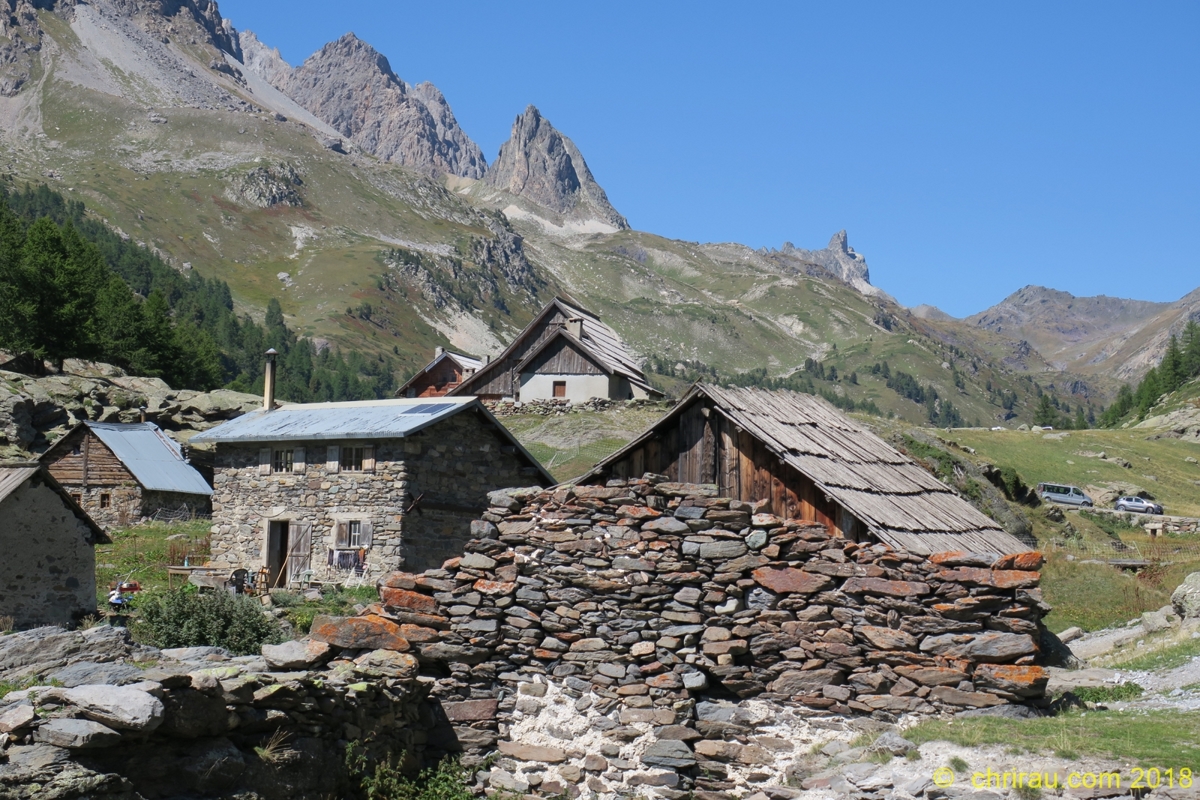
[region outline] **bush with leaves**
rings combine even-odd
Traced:
[[[408,776],[395,758],[373,762],[368,759],[364,751],[353,743],[347,748],[346,757],[347,767],[360,783],[366,800],[471,800],[474,796],[471,787],[472,771],[454,758],[443,759],[436,767],[423,770],[415,777]]]
[[[191,586],[167,592],[148,593],[138,598],[134,605],[137,613],[132,632],[136,640],[162,648],[205,646],[223,647],[235,655],[259,654],[262,644],[281,641],[282,635],[278,623],[263,613],[262,604],[250,598],[222,592],[200,594]]]

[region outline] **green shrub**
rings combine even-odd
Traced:
[[[1072,691],[1080,700],[1090,703],[1099,703],[1114,702],[1138,698],[1145,692],[1142,686],[1132,682],[1128,682],[1112,686],[1090,687],[1078,687]]]
[[[457,759],[449,758],[442,760],[436,767],[424,770],[414,778],[405,775],[396,760],[390,758],[384,761],[371,764],[362,751],[352,744],[347,750],[346,758],[347,766],[360,782],[366,800],[473,800],[474,795],[470,788],[472,781],[472,771],[462,766]]]
[[[137,640],[162,648],[205,646],[223,647],[236,655],[259,654],[262,644],[280,641],[281,631],[276,621],[264,614],[260,603],[250,598],[222,592],[201,594],[186,588],[175,591],[145,594],[136,601],[135,608],[138,612],[131,631]]]

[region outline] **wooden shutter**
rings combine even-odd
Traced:
[[[362,472],[375,472],[375,447],[372,445],[366,445],[363,449]]]
[[[271,474],[272,464],[272,450],[269,448],[264,448],[259,450],[259,460],[258,471],[260,475],[267,475]]]
[[[311,568],[312,528],[312,522],[289,522],[290,552],[288,556],[288,581],[298,580],[304,571]]]
[[[365,520],[360,523],[360,546],[364,549],[368,549],[372,547],[373,541],[373,524],[370,520]]]
[[[305,448],[301,447],[293,448],[293,464],[292,471],[296,473],[304,473],[306,468],[305,457]]]
[[[347,522],[343,521],[335,522],[335,549],[345,549],[349,548],[349,527]]]
[[[340,447],[336,445],[331,445],[327,447],[326,470],[330,473],[338,473],[340,469]]]

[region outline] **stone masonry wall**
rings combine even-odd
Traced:
[[[34,485],[28,482],[0,503],[0,617],[12,617],[17,629],[50,624],[69,624],[95,611],[96,602],[94,546],[90,543],[92,532],[84,523],[77,519],[61,497],[45,483]]]
[[[160,650],[132,644],[125,629],[101,627],[82,632],[45,628],[0,638],[0,680],[43,681],[38,685],[0,697],[0,797],[17,799],[53,797],[62,800],[129,800],[182,797],[258,798],[262,800],[309,800],[357,796],[358,779],[347,766],[347,746],[372,759],[399,757],[403,767],[420,769],[436,719],[427,699],[428,687],[417,678],[417,660],[409,654],[372,649],[369,638],[357,643],[367,648],[346,649],[316,641],[263,647],[263,657],[233,657],[215,646]]]
[[[521,455],[476,413],[463,412],[403,439],[375,439],[375,472],[330,472],[326,467],[326,447],[339,442],[288,442],[288,448],[305,447],[305,472],[259,475],[259,445],[218,446],[213,494],[212,562],[226,567],[259,567],[264,563],[265,521],[271,519],[312,523],[312,568],[317,579],[344,580],[350,573],[327,564],[328,551],[334,549],[335,523],[343,519],[360,519],[373,523],[373,545],[367,553],[368,574],[375,575],[405,567],[419,570],[459,552],[469,536],[469,522],[486,504],[488,491],[532,481]],[[421,496],[414,512],[406,516],[404,510]]]
[[[943,553],[927,559],[871,544],[832,539],[823,526],[753,512],[760,506],[715,497],[716,487],[668,483],[651,476],[610,486],[497,492],[464,555],[421,575],[394,573],[381,580],[381,605],[369,610],[412,641],[426,668],[444,671],[434,687],[471,764],[496,749],[499,757],[479,786],[551,795],[593,792],[602,798],[637,792],[654,797],[719,797],[775,783],[772,796],[787,796],[788,762],[796,753],[785,732],[749,739],[753,725],[859,716],[892,720],[902,715],[947,713],[1011,704],[1041,703],[1047,677],[1037,662],[1044,606],[1037,588],[1042,557],[1035,553],[999,558],[968,553]]]

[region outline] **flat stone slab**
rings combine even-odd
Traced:
[[[88,749],[112,746],[120,742],[121,734],[95,721],[75,719],[53,719],[40,726],[33,735],[36,742],[74,750],[79,749]]]
[[[163,723],[164,707],[160,700],[147,692],[127,687],[106,686],[83,686],[63,690],[59,693],[65,701],[77,707],[89,719],[117,729],[143,731],[152,731]]]
[[[119,663],[77,662],[47,675],[47,680],[58,681],[63,687],[70,688],[85,685],[122,685],[139,682],[145,679],[143,671],[132,665]]]

